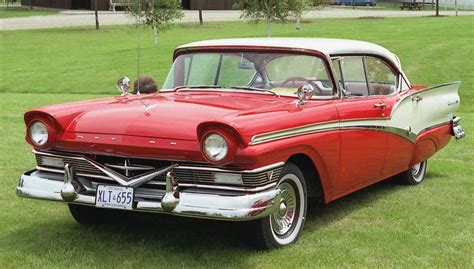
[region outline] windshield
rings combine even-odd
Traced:
[[[171,89],[178,87],[197,87],[202,86],[230,88],[235,87],[240,89],[272,91],[280,95],[289,95],[294,96],[298,87],[309,84],[314,89],[313,96],[333,96],[333,86],[325,65],[322,59],[314,56],[279,53],[261,53],[249,52],[227,53],[194,53],[182,55],[177,57],[162,88]]]

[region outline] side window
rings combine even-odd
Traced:
[[[361,56],[346,56],[333,63],[336,65],[337,78],[341,83],[347,95],[351,96],[367,96],[369,92],[367,86],[366,76],[365,71],[363,57]]]
[[[370,93],[370,95],[387,95],[391,94],[395,92],[397,88],[397,76],[387,64],[381,60],[377,58],[373,57],[365,57],[365,62],[367,73],[367,77]]]

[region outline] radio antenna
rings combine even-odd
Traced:
[[[140,95],[140,82],[139,78],[140,74],[140,30],[139,28],[140,24],[141,8],[141,1],[139,0],[138,3],[138,8],[137,25],[136,30],[137,28],[137,80],[136,78],[137,84],[137,94]]]

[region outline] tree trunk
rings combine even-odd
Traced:
[[[200,25],[203,25],[203,21],[202,10],[203,3],[202,5],[203,1],[201,0],[199,0],[199,19]]]
[[[157,28],[157,26],[155,25],[153,25],[154,39],[154,46],[157,47],[158,45],[159,34]]]
[[[31,11],[33,8],[33,0],[30,0],[29,3],[30,3],[29,8]]]
[[[458,15],[458,0],[455,0],[455,13],[457,17]]]
[[[267,22],[266,20],[267,26],[267,37],[271,37],[272,35],[272,23],[270,19],[271,18],[267,18]]]
[[[300,30],[300,24],[301,18],[302,17],[298,16],[296,22],[296,30]]]
[[[99,22],[98,11],[98,6],[97,1],[99,0],[94,0],[95,16],[95,20],[96,30],[99,30],[100,28]]]
[[[439,16],[439,0],[436,0],[436,16]]]

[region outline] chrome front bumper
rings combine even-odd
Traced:
[[[133,211],[137,211],[163,213],[192,217],[222,220],[243,221],[261,218],[269,215],[277,211],[281,200],[281,192],[278,188],[250,194],[229,194],[229,195],[180,191],[173,187],[171,182],[167,182],[167,192],[156,200],[149,200],[141,198],[135,198],[134,202]],[[70,186],[72,178],[67,178],[73,174],[66,175],[65,181],[58,180],[58,176],[52,174],[50,175],[33,170],[22,175],[16,190],[18,196],[32,198],[86,205],[91,206],[95,206],[95,193],[82,194],[76,191],[76,187],[79,182],[75,181]],[[165,205],[168,196],[172,200],[174,196],[180,198],[175,201],[168,201]]]

